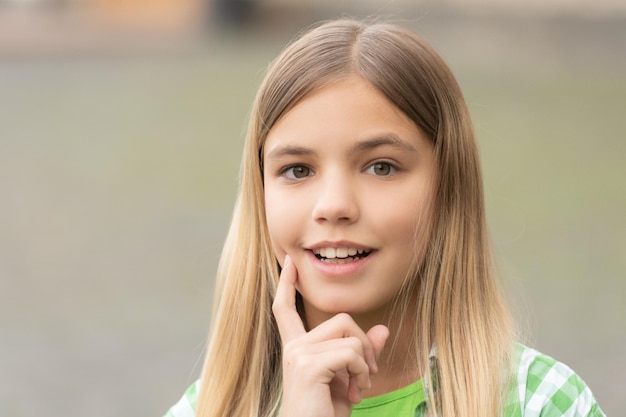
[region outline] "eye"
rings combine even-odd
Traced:
[[[296,165],[285,168],[281,173],[289,179],[301,179],[311,175],[312,172],[310,168],[302,165]]]
[[[397,169],[393,165],[387,162],[376,162],[368,167],[367,172],[373,174],[377,176],[387,176],[393,173]]]

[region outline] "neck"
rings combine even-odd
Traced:
[[[402,320],[391,320],[386,324],[390,331],[390,335],[384,348],[377,361],[379,372],[371,376],[372,387],[363,393],[363,397],[372,397],[396,390],[412,383],[421,377],[423,368],[417,356],[415,330],[412,318]],[[410,313],[408,317],[413,317]]]

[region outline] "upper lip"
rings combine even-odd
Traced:
[[[370,251],[374,249],[373,248],[359,244],[354,242],[346,241],[322,241],[309,246],[305,249],[313,250],[323,248],[351,248]]]

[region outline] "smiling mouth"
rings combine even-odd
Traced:
[[[366,257],[371,254],[371,250],[367,250],[352,248],[318,248],[313,250],[313,252],[318,259],[325,263],[342,264],[357,261]]]

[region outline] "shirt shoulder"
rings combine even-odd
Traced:
[[[190,386],[185,392],[180,400],[176,404],[171,407],[164,417],[195,417],[195,412],[198,394],[200,386],[200,380],[198,380]]]
[[[598,405],[590,389],[578,375],[570,368],[564,364],[535,350],[522,345],[518,345],[518,364],[515,387],[517,411],[509,414],[525,417],[606,417]]]

